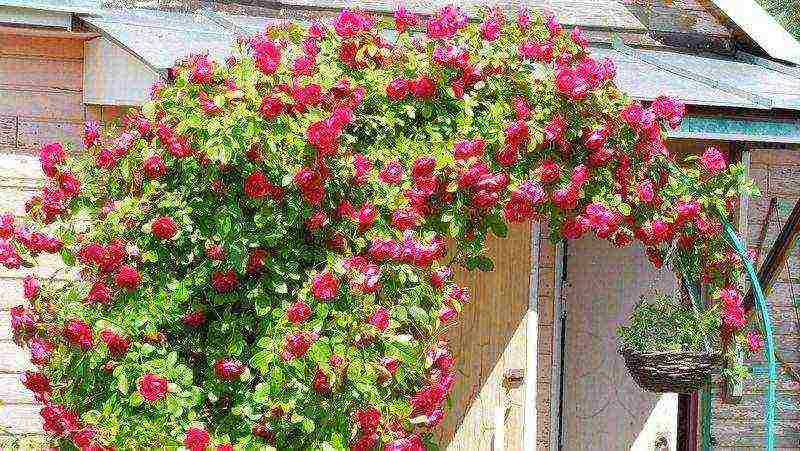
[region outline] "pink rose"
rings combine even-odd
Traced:
[[[701,158],[700,161],[701,166],[705,173],[711,176],[715,176],[725,171],[727,164],[724,156],[718,148],[714,147],[709,147],[704,153]]]
[[[328,301],[333,299],[338,295],[339,285],[339,281],[336,276],[326,270],[315,275],[312,281],[312,291],[314,296],[318,299],[324,301]]]
[[[388,328],[389,324],[390,316],[388,311],[384,307],[380,307],[368,318],[368,323],[376,327],[379,331],[384,331]]]
[[[189,451],[205,451],[210,442],[210,436],[209,432],[202,428],[196,427],[191,427],[186,432],[186,436],[184,442],[184,444]]]
[[[38,294],[40,290],[40,285],[37,279],[34,276],[28,275],[23,278],[23,291],[25,299],[31,300],[35,298]]]
[[[143,168],[146,176],[151,179],[155,179],[159,178],[165,174],[167,169],[163,159],[160,154],[154,154],[149,157],[143,162]]]
[[[168,388],[168,382],[166,378],[160,375],[152,373],[147,373],[139,380],[138,387],[138,391],[148,402],[152,403],[165,399]]]
[[[299,324],[307,320],[312,314],[311,308],[305,302],[301,301],[296,301],[287,311],[287,317],[291,323],[295,324]]]
[[[78,320],[70,320],[65,327],[63,333],[64,337],[68,342],[85,350],[91,349],[94,347],[93,332],[90,326],[85,322]]]

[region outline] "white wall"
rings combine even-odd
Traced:
[[[129,106],[139,105],[147,99],[150,86],[158,79],[159,75],[153,70],[127,51],[106,38],[98,37],[85,43],[84,86],[84,104]]]

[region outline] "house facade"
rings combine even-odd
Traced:
[[[459,325],[447,336],[457,357],[460,379],[453,393],[453,408],[440,432],[442,445],[448,450],[638,450],[763,449],[765,376],[761,359],[748,362],[754,377],[724,394],[718,387],[692,396],[643,394],[626,373],[616,346],[616,330],[641,295],[656,286],[666,290],[675,286],[670,274],[652,269],[639,248],[620,250],[589,237],[565,246],[548,243],[545,224],[516,226],[507,239],[489,243],[497,264],[493,273],[459,275],[472,289],[474,301],[466,307]],[[765,258],[800,194],[800,48],[752,1],[700,0],[528,0],[517,2],[502,0],[498,6],[515,9],[519,4],[552,11],[567,27],[580,26],[592,40],[592,54],[616,61],[620,89],[645,102],[665,94],[681,99],[690,107],[684,125],[671,136],[670,147],[683,154],[701,153],[708,145],[716,145],[732,159],[744,162],[763,195],[740,204],[738,226],[749,247]],[[44,142],[71,141],[80,150],[82,124],[88,120],[113,121],[145,100],[150,85],[164,75],[177,59],[195,52],[207,52],[221,61],[238,35],[255,33],[273,20],[327,18],[344,8],[361,8],[384,14],[393,10],[395,1],[286,0],[274,1],[113,0],[102,4],[92,0],[0,0],[0,210],[21,210],[42,180],[36,152]],[[8,309],[23,302],[20,281],[25,271],[0,275],[0,421],[12,434],[41,434],[37,405],[18,381],[18,374],[30,365],[29,358],[11,342]],[[788,365],[800,366],[800,250],[793,249],[768,298],[778,350]],[[776,441],[778,449],[800,449],[800,381],[784,370],[780,373]],[[424,14],[452,0],[405,1],[406,7]],[[463,1],[464,6],[488,3]],[[41,271],[54,272],[55,264]]]

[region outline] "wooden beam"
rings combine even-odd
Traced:
[[[5,25],[0,25],[0,34],[9,34],[27,36],[64,38],[82,40],[90,40],[100,36],[100,33],[84,32],[73,32],[68,30],[43,28],[20,27]]]
[[[798,200],[766,258],[764,263],[759,270],[758,279],[765,294],[768,294],[773,283],[780,273],[790,254],[800,233],[800,200]],[[750,288],[744,298],[743,305],[746,311],[752,310],[754,306],[754,296],[752,288]]]

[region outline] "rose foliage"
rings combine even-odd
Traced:
[[[91,450],[184,447],[190,450],[276,447],[280,449],[433,450],[432,431],[441,423],[456,375],[444,335],[469,300],[468,290],[452,282],[452,267],[492,270],[484,248],[489,235],[506,236],[509,223],[546,219],[552,241],[595,235],[621,247],[639,241],[656,267],[673,261],[675,269],[707,283],[723,330],[743,336],[746,322],[736,281],[741,262],[725,245],[716,211],[733,212],[739,195],[754,191],[740,164],[730,165],[716,148],[682,163],[688,183],[669,176],[664,163],[675,160],[664,144],[665,129],[679,126],[685,107],[664,96],[647,105],[630,100],[614,86],[615,64],[590,58],[581,30],[565,31],[552,17],[521,11],[515,19],[491,9],[473,23],[456,7],[446,7],[425,21],[402,9],[390,20],[344,10],[330,25],[281,23],[236,44],[235,54],[223,63],[198,54],[176,65],[168,81],[153,87],[152,99],[117,126],[86,125],[83,151],[70,153],[58,142],[43,147],[40,160],[47,180],[40,194],[27,201],[25,218],[4,215],[0,221],[0,260],[7,268],[34,267],[42,254],[59,254],[75,277],[26,277],[23,291],[30,304],[12,309],[15,340],[29,351],[38,370],[25,373],[24,382],[41,402],[45,430],[59,447]],[[400,33],[391,43],[382,36],[389,27]]]

